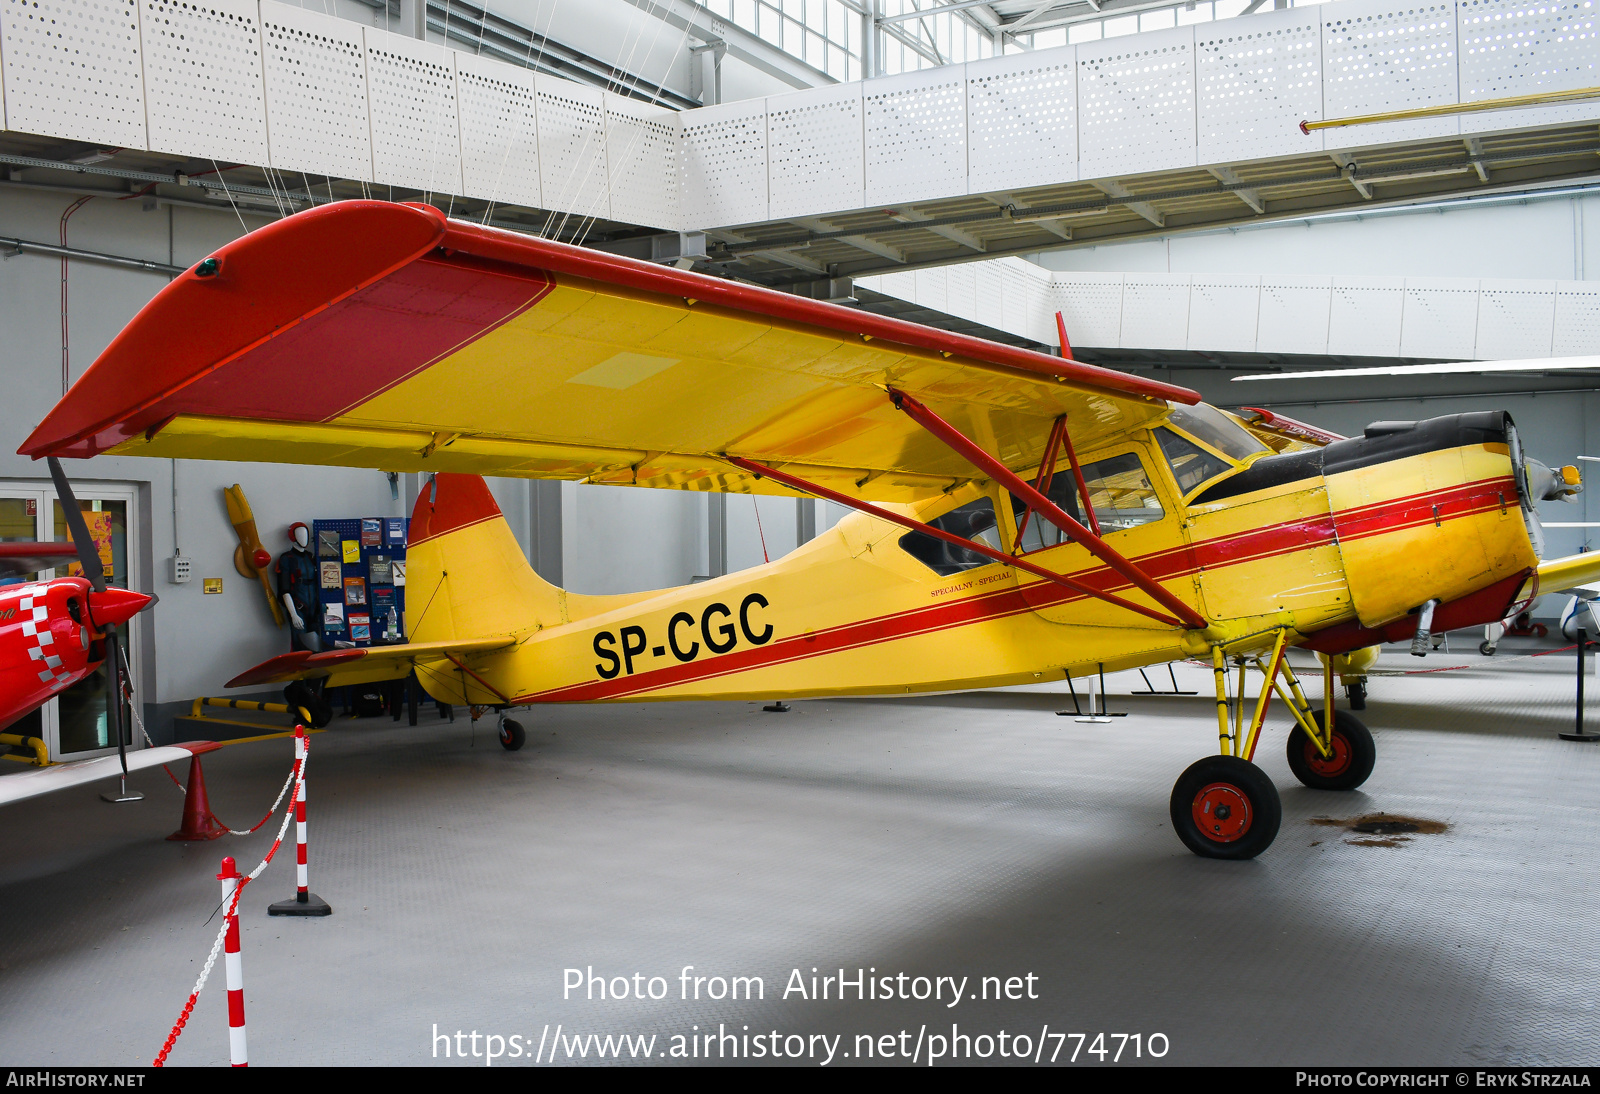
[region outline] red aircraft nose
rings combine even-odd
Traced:
[[[108,625],[122,625],[152,601],[152,597],[135,591],[116,587],[109,587],[100,592],[92,592],[88,595],[90,615],[95,625],[102,628]]]

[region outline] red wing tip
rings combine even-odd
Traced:
[[[209,741],[192,741],[188,742],[178,742],[173,746],[197,755],[218,750],[222,747],[222,743]]]
[[[317,653],[306,651],[297,651],[277,656],[252,668],[230,680],[224,687],[233,688],[280,681],[303,669],[334,665],[365,656],[368,651],[363,648],[339,649]]]

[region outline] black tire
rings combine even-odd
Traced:
[[[522,725],[516,721],[509,719],[502,719],[500,724],[499,737],[500,742],[505,749],[512,752],[520,750],[525,743],[526,735]]]
[[[1191,851],[1202,857],[1235,860],[1253,859],[1271,845],[1281,825],[1281,803],[1275,786],[1259,767],[1240,758],[1214,755],[1201,760],[1187,768],[1175,784],[1170,802],[1170,816],[1178,836]]]
[[[1365,782],[1373,770],[1376,752],[1373,738],[1367,727],[1349,712],[1335,709],[1333,734],[1334,756],[1326,761],[1303,729],[1297,724],[1290,733],[1287,746],[1287,759],[1292,772],[1301,783],[1313,789],[1342,791],[1355,789]],[[1323,725],[1324,710],[1314,710],[1313,719],[1320,729]]]
[[[1346,687],[1350,710],[1364,710],[1366,706],[1367,687],[1364,681],[1359,680],[1350,682]]]
[[[1494,656],[1496,651],[1496,646],[1492,644],[1489,641],[1485,640],[1480,643],[1478,648],[1481,655],[1488,656]]]
[[[325,697],[313,690],[306,681],[296,680],[286,686],[284,690],[285,699],[293,715],[298,719],[301,707],[311,716],[312,728],[324,728],[331,722],[333,715],[332,706]]]

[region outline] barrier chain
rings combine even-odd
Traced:
[[[309,757],[310,742],[307,736],[302,754],[296,761],[290,778],[297,788],[276,838],[263,859],[249,874],[232,882],[232,894],[224,896],[225,916],[206,961],[178,1019],[153,1062],[152,1067],[163,1067],[172,1048],[184,1029],[228,936],[231,922],[234,932],[234,947],[229,953],[237,954],[237,906],[245,886],[258,877],[270,862],[283,842],[296,811],[295,805],[299,798]],[[236,1060],[242,1058],[244,1046],[242,998],[241,993],[239,1012],[239,1032],[233,1042],[237,1049]],[[232,1011],[230,990],[230,1031],[232,1027]],[[235,979],[230,968],[230,981]]]

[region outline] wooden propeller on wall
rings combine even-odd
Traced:
[[[285,621],[283,609],[274,592],[268,572],[272,563],[272,555],[261,543],[251,508],[239,484],[224,489],[230,521],[239,537],[239,544],[234,553],[234,564],[240,576],[260,582],[277,626],[281,628]]]

